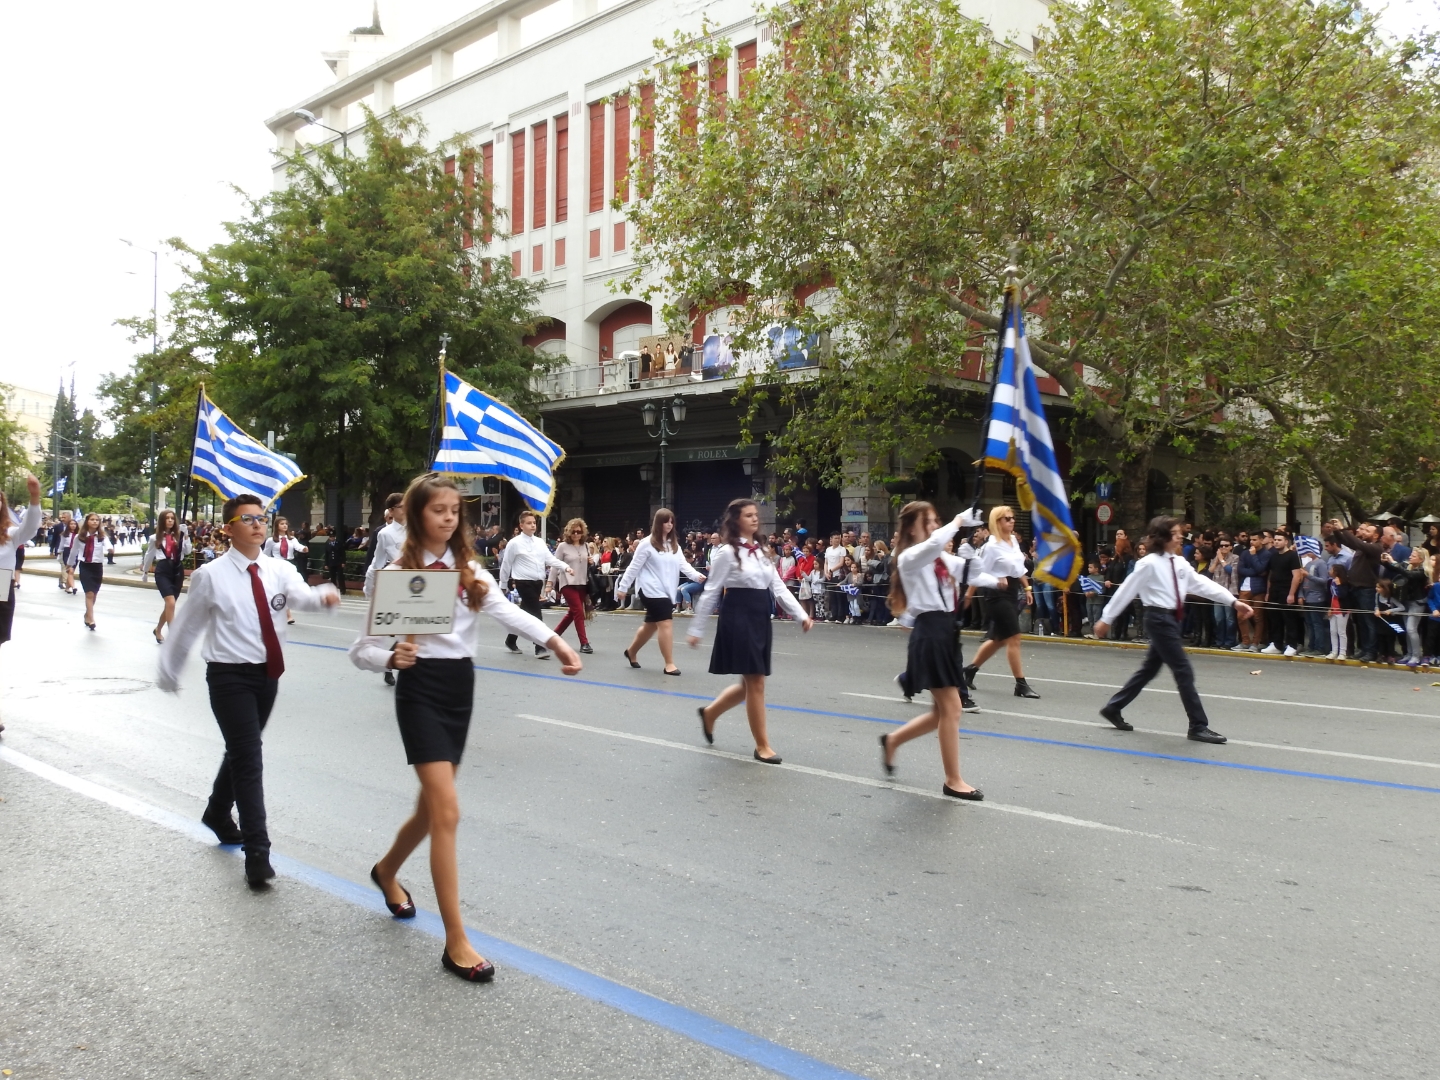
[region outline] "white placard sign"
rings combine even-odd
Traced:
[[[385,569],[375,572],[366,633],[375,636],[398,636],[449,633],[452,629],[455,604],[460,582],[460,571],[451,569],[443,570]]]

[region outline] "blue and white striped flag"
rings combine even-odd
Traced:
[[[983,464],[1014,475],[1021,509],[1032,512],[1037,544],[1034,577],[1067,590],[1081,570],[1081,545],[1073,527],[1068,500],[1042,403],[1017,297],[1011,296],[1007,303],[1002,348],[996,372],[989,423],[982,452]]]
[[[1320,556],[1322,548],[1320,538],[1306,535],[1297,535],[1294,540],[1296,550],[1298,555],[1310,554],[1316,557]]]
[[[1082,592],[1086,594],[1097,595],[1104,593],[1104,588],[1101,582],[1087,575],[1081,575],[1080,581]]]
[[[190,472],[192,477],[209,485],[221,496],[226,499],[242,494],[253,494],[260,497],[267,511],[286,489],[306,478],[294,460],[270,449],[244,432],[207,397],[202,385],[197,413],[197,420]]]
[[[444,427],[433,470],[469,476],[498,476],[507,479],[521,496],[527,507],[540,514],[548,513],[556,491],[554,473],[565,457],[564,450],[509,407],[446,371],[445,376]]]

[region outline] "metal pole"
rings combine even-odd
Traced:
[[[149,502],[150,520],[153,527],[157,522],[157,512],[155,506],[157,499],[156,464],[156,436],[154,426],[154,414],[157,401],[157,383],[152,379],[150,386],[150,394],[152,414],[149,438],[150,478],[149,487]],[[158,248],[152,252],[152,373],[158,356]]]
[[[667,457],[666,450],[668,444],[668,431],[665,413],[662,408],[660,434],[660,503],[662,507],[666,505]]]

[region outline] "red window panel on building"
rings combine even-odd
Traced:
[[[754,71],[757,65],[757,43],[752,41],[742,45],[736,50],[737,68],[740,79],[741,88],[740,92],[743,97],[745,90],[745,78],[747,74]]]
[[[568,165],[569,147],[568,114],[562,114],[554,118],[555,151],[555,223],[562,223],[568,220],[568,190],[569,186]]]
[[[589,231],[588,240],[588,257],[592,259],[600,258],[601,254],[601,229],[594,229]]]
[[[482,172],[485,204],[487,216],[493,212],[494,170],[494,146],[493,141],[481,145]],[[492,241],[492,231],[487,227],[483,236],[483,242],[487,244]]]
[[[625,221],[614,224],[613,251],[617,252],[622,252],[626,249],[627,235]]]
[[[544,270],[544,244],[538,244],[533,246],[532,251],[532,272],[538,273]]]
[[[589,171],[588,182],[589,192],[588,211],[593,213],[603,209],[605,184],[604,179],[605,147],[605,105],[602,101],[589,104]]]
[[[520,277],[522,273],[522,253],[518,250],[511,253],[512,277]]]
[[[555,242],[554,266],[557,268],[563,268],[566,264],[566,242],[565,238],[557,238]]]
[[[726,57],[715,57],[710,60],[708,68],[709,93],[717,104],[723,103],[728,93],[728,67]]]
[[[547,221],[548,187],[548,121],[534,125],[532,141],[533,155],[533,170],[531,227],[536,229],[543,228]]]
[[[475,188],[475,167],[473,159],[464,167],[463,185],[468,195]],[[463,230],[462,247],[467,249],[474,246],[474,237],[471,228],[467,227]],[[474,225],[473,217],[467,217],[467,226]]]
[[[696,99],[698,88],[698,74],[697,65],[691,64],[680,76],[680,93],[683,103],[680,109],[680,131],[682,135],[694,136],[698,128]]]
[[[620,95],[615,99],[614,114],[612,172],[614,179],[614,195],[623,203],[629,200],[628,169],[628,159],[630,151],[630,112],[628,95]]]
[[[647,123],[641,128],[639,153],[641,160],[647,159],[653,152],[654,146],[653,123]],[[653,119],[653,99],[654,93],[653,84],[645,83],[640,86],[640,112],[642,117]]]
[[[526,133],[523,129],[511,135],[512,186],[510,204],[510,231],[517,234],[525,231],[525,195]]]

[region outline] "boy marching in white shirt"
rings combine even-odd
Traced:
[[[497,580],[502,587],[511,581],[520,596],[520,608],[538,619],[542,617],[539,602],[549,568],[564,573],[563,581],[569,582],[573,577],[567,564],[552,554],[544,540],[536,536],[537,517],[531,510],[521,512],[518,523],[521,531],[506,544]],[[520,653],[516,635],[512,633],[505,640],[506,647],[513,653]],[[550,653],[537,643],[534,653],[538,659],[550,659]]]
[[[1185,595],[1198,594],[1216,603],[1234,607],[1240,620],[1251,617],[1253,609],[1214,581],[1200,575],[1179,555],[1183,544],[1180,518],[1161,516],[1151,520],[1146,543],[1152,553],[1143,557],[1110,599],[1095,630],[1096,638],[1105,638],[1111,620],[1124,611],[1138,595],[1144,606],[1145,628],[1149,643],[1144,663],[1099,712],[1120,731],[1131,731],[1134,727],[1123,719],[1122,712],[1157,674],[1162,664],[1170,667],[1189,721],[1189,740],[1220,744],[1227,741],[1224,736],[1212,730],[1195,686],[1194,670],[1182,645]]]
[[[244,843],[246,880],[256,887],[273,877],[263,792],[262,734],[272,710],[284,664],[285,614],[293,607],[306,611],[339,605],[339,594],[332,585],[308,586],[291,564],[262,554],[268,523],[260,497],[247,494],[227,499],[222,514],[232,544],[229,551],[192,573],[187,603],[181,607],[161,648],[157,684],[162,691],[177,692],[179,674],[196,639],[204,635],[203,649],[211,707],[227,746],[202,820],[223,844]],[[239,811],[239,828],[231,817],[232,804]]]

